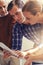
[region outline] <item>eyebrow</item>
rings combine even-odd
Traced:
[[[30,20],[30,18],[26,17],[26,19]]]

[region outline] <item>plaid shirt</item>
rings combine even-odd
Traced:
[[[12,49],[19,50],[21,50],[22,44],[22,39],[24,35],[27,39],[28,39],[38,44],[39,42],[40,44],[40,32],[42,28],[42,25],[41,24],[29,25],[31,24],[25,25],[27,24],[21,24],[17,23],[13,26],[12,35]]]
[[[22,29],[22,25],[17,23],[13,26],[12,33],[12,49],[19,50],[21,49],[22,43],[22,36],[23,38]]]

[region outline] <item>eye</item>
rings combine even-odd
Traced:
[[[2,6],[5,8],[7,6]]]
[[[15,15],[18,15],[20,13],[16,12]]]
[[[0,7],[1,10],[3,8],[1,7]]]
[[[12,15],[12,17],[15,17],[15,15]]]
[[[30,20],[30,18],[26,17],[26,19]]]

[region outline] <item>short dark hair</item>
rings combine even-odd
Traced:
[[[12,0],[8,5],[7,9],[9,12],[12,8],[14,4]]]
[[[24,4],[23,1],[19,0],[15,0],[15,4],[18,5],[19,8],[23,8]]]
[[[36,15],[36,13],[41,11],[41,7],[39,3],[36,1],[30,1],[26,3],[23,8],[22,11],[28,11],[32,13],[34,15]]]

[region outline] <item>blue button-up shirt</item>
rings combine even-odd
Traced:
[[[40,32],[42,28],[42,24],[38,24],[40,23],[32,25],[28,24],[29,25],[16,23],[13,27],[12,34],[12,49],[19,50],[21,50],[22,44],[22,39],[24,35],[27,39],[28,39],[38,44],[40,41]]]

